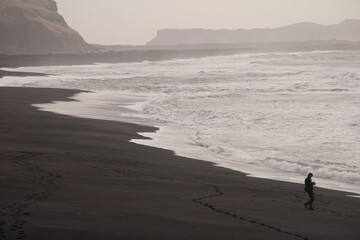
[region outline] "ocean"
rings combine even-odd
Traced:
[[[72,97],[78,101],[34,105],[42,110],[83,117],[131,122],[159,127],[156,133],[139,133],[152,139],[150,140],[132,139],[134,143],[173,150],[178,155],[212,162],[216,165],[244,172],[250,176],[302,183],[308,172],[312,172],[318,187],[347,191],[360,195],[360,51],[313,51],[311,52],[286,52],[256,53],[188,59],[177,59],[162,61],[148,61],[133,63],[106,64],[98,63],[93,65],[28,67],[15,69],[18,71],[47,73],[52,75],[41,77],[6,77],[0,80],[0,86],[46,87],[91,90]]]

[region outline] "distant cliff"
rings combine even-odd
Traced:
[[[0,0],[0,53],[13,53],[46,52],[66,52],[83,51],[91,48],[78,33],[69,27],[62,16],[58,14],[56,2],[52,0]]]
[[[234,30],[217,30],[195,29],[165,29],[159,30],[156,37],[147,43],[147,45],[170,45],[193,44],[213,44],[246,43],[259,43],[303,41],[317,40],[324,41],[334,40],[351,41],[360,41],[360,20],[347,20],[335,25],[323,25],[307,22],[300,23],[273,29],[258,29],[246,30],[242,29]]]

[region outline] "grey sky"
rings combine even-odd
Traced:
[[[360,0],[100,0],[55,0],[58,4],[59,12],[63,15],[70,26],[79,32],[89,43],[110,44],[143,44],[155,37],[157,29],[166,28],[205,28],[209,29],[270,28],[278,27],[299,22],[309,21],[324,24],[335,24],[346,19],[360,19]]]

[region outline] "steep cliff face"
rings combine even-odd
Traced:
[[[347,20],[335,25],[322,25],[308,22],[300,23],[273,29],[260,29],[246,30],[242,29],[234,30],[217,30],[195,29],[163,29],[158,31],[157,35],[154,39],[147,43],[147,45],[169,45],[192,44],[216,44],[239,43],[260,43],[279,42],[302,41],[316,40],[325,41],[333,40],[348,41],[360,41],[360,20]]]
[[[91,48],[78,33],[69,27],[62,16],[58,14],[56,2],[52,0],[0,0],[0,53],[17,53],[40,52],[62,52],[85,51]]]

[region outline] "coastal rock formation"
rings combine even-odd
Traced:
[[[78,33],[68,26],[63,17],[58,14],[56,1],[51,0],[0,0],[0,53],[7,53],[56,52],[63,52],[86,51],[91,48]]]
[[[347,20],[335,25],[322,25],[310,22],[306,22],[295,24],[273,29],[258,29],[246,30],[242,29],[234,30],[218,30],[196,29],[165,29],[159,30],[156,37],[147,43],[147,45],[170,45],[193,44],[213,44],[248,43],[260,43],[281,42],[304,41],[316,40],[321,41],[339,40],[342,41],[360,41],[360,20]]]

